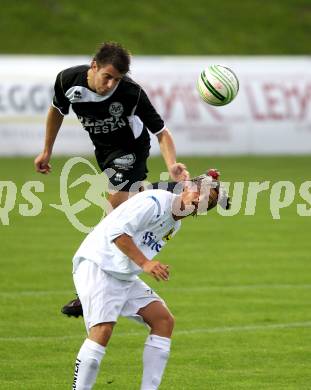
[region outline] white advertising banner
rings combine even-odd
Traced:
[[[132,64],[131,76],[144,87],[151,100],[173,133],[179,155],[256,154],[288,154],[311,153],[311,57],[178,57],[135,57]],[[53,85],[58,72],[68,67],[91,62],[89,57],[25,56],[0,56],[0,155],[35,155],[41,151],[43,145],[45,129],[45,117],[53,95]],[[210,64],[221,64],[232,68],[239,78],[240,90],[235,100],[226,107],[214,107],[205,103],[200,99],[196,90],[196,80],[201,70]],[[75,155],[92,153],[92,145],[87,134],[72,112],[65,119],[55,144],[54,153]],[[160,153],[156,140],[152,135],[152,154]]]

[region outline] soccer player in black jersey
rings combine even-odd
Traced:
[[[68,114],[70,106],[77,116],[83,127],[88,133],[95,147],[95,155],[99,166],[102,171],[111,168],[114,173],[109,179],[112,189],[117,186],[122,189],[108,194],[108,200],[113,208],[125,201],[133,190],[138,191],[140,182],[144,180],[148,171],[146,161],[149,155],[150,143],[149,131],[157,136],[161,152],[171,178],[175,181],[186,180],[190,176],[184,164],[176,162],[176,154],[174,142],[172,136],[140,85],[127,76],[130,66],[130,53],[118,43],[108,42],[102,44],[90,65],[80,65],[63,70],[57,76],[54,88],[55,94],[47,116],[44,149],[35,159],[35,167],[37,171],[47,175],[51,170],[50,161],[55,140],[63,121],[64,116]],[[75,300],[70,304],[68,314],[79,313],[79,301]]]
[[[63,121],[64,115],[68,115],[70,105],[83,127],[89,134],[95,148],[95,155],[99,166],[102,171],[111,167],[115,173],[110,179],[111,186],[121,186],[123,190],[109,195],[108,199],[114,209],[128,197],[128,193],[133,184],[146,179],[147,170],[146,161],[149,155],[150,141],[149,131],[157,136],[161,152],[172,180],[179,181],[189,177],[184,164],[176,162],[176,152],[172,136],[140,85],[127,76],[130,64],[130,56],[127,50],[116,43],[104,43],[96,54],[90,66],[86,65],[71,67],[60,72],[57,76],[54,89],[55,95],[47,116],[46,131],[44,149],[35,160],[36,171],[47,174],[51,169],[49,162],[51,157],[53,145]]]

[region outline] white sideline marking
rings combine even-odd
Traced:
[[[278,324],[258,325],[253,325],[225,327],[205,328],[189,330],[185,331],[181,330],[176,333],[182,335],[191,334],[214,333],[223,333],[251,331],[262,330],[288,329],[299,328],[307,328],[311,327],[311,321],[307,322],[285,323]]]
[[[304,322],[284,323],[277,324],[259,325],[232,326],[230,327],[201,328],[194,329],[188,330],[178,330],[174,332],[175,336],[183,335],[200,334],[230,333],[235,332],[245,332],[261,330],[265,331],[274,330],[284,329],[307,328],[311,328],[311,321]],[[27,341],[36,341],[40,342],[59,341],[63,340],[64,341],[74,339],[83,339],[84,336],[81,332],[81,335],[57,336],[43,336],[9,337],[0,337],[0,342],[11,341],[15,342],[18,341],[22,342]],[[122,337],[139,336],[146,335],[147,332],[139,331],[141,332],[118,332],[116,331],[113,336],[114,338],[118,337]]]
[[[238,285],[216,286],[184,287],[159,287],[159,292],[194,292],[215,291],[238,290],[245,290],[268,289],[311,289],[311,284],[256,284],[254,285]],[[60,295],[68,295],[73,298],[75,293],[74,288],[70,290],[45,290],[13,291],[10,292],[0,291],[0,297],[21,296],[37,296]]]

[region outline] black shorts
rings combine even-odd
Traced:
[[[98,164],[101,170],[105,172],[109,180],[109,189],[118,191],[133,192],[138,192],[142,181],[146,179],[148,171],[147,166],[147,159],[150,153],[138,154],[133,152],[129,153],[126,153],[113,159],[106,158],[103,162],[99,153],[95,153]]]

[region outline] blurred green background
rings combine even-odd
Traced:
[[[298,194],[299,185],[310,178],[310,156],[228,157],[205,157],[183,159],[192,174],[199,174],[208,166],[217,166],[224,174],[224,180],[239,181],[289,180],[296,184],[296,197],[292,205],[281,211],[281,220],[272,220],[269,208],[269,192],[260,195],[255,217],[244,216],[245,199],[240,213],[233,218],[222,218],[214,212],[205,218],[185,220],[184,228],[160,256],[160,260],[170,262],[173,271],[170,283],[166,285],[147,280],[167,301],[176,318],[177,323],[171,358],[161,389],[166,390],[305,390],[310,389],[311,372],[310,307],[310,218],[297,216],[297,203],[303,203]],[[205,0],[103,1],[61,0],[2,0],[0,11],[0,54],[74,54],[91,55],[99,43],[108,40],[119,41],[135,55],[310,55],[311,0],[224,0],[220,2]],[[0,225],[0,347],[0,390],[40,390],[44,388],[59,390],[70,388],[75,357],[84,336],[83,320],[68,319],[60,314],[60,307],[74,296],[71,269],[71,258],[84,235],[73,228],[63,214],[48,205],[59,202],[59,174],[65,162],[64,158],[53,158],[53,174],[43,178],[34,172],[32,158],[0,158],[0,180],[12,180],[18,186],[18,198],[10,216],[10,226]],[[124,320],[119,323],[97,382],[96,389],[129,390],[138,388],[141,371],[141,355],[145,332]],[[43,211],[37,218],[23,218],[19,212],[19,203],[26,203],[19,193],[22,186],[28,180],[43,181],[46,192],[38,195],[42,201]],[[159,157],[149,160],[150,180],[157,180],[165,165]],[[96,224],[102,212],[94,206],[83,216],[85,224]],[[84,187],[75,192],[73,200],[82,199],[86,191]]]
[[[92,54],[99,43],[108,40],[118,41],[131,50],[133,54],[180,54],[192,55],[247,54],[310,54],[311,0],[224,0],[220,1],[202,0],[156,0],[150,1],[128,0],[111,1],[95,0],[86,1],[82,0],[43,0],[15,1],[2,0],[1,4],[0,21],[0,53],[45,54]]]

